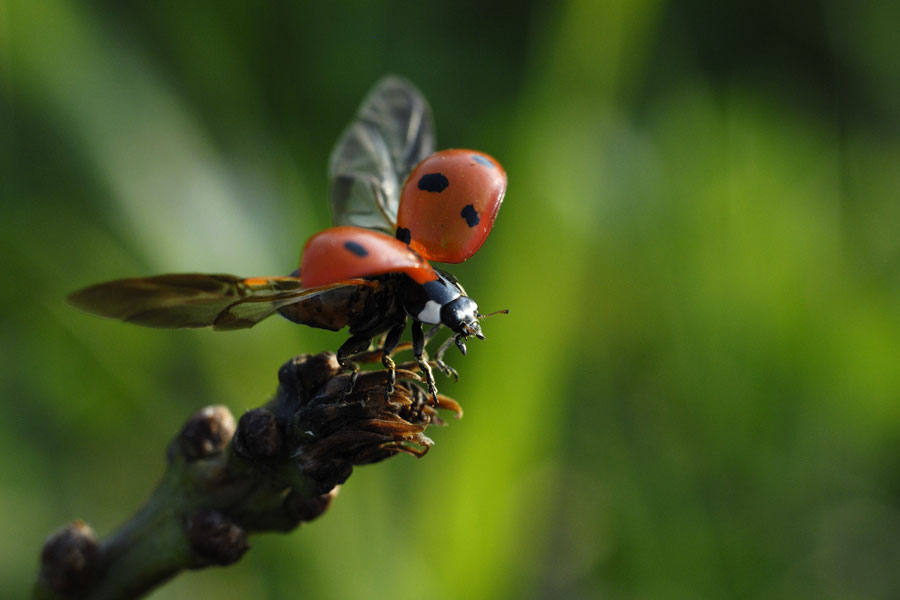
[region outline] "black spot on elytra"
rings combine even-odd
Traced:
[[[398,227],[396,231],[396,238],[404,243],[408,245],[411,240],[411,233],[408,228]]]
[[[480,218],[476,209],[473,204],[468,204],[463,208],[461,212],[461,216],[466,222],[469,227],[474,227],[480,223]]]
[[[418,188],[421,190],[434,193],[440,193],[449,186],[449,182],[446,176],[440,173],[430,173],[422,176],[418,182]]]
[[[368,255],[368,250],[360,244],[351,240],[344,243],[344,247],[355,255],[359,257],[364,257]]]

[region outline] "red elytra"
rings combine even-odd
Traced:
[[[409,175],[402,190],[397,217],[397,238],[409,242],[410,247],[425,258],[439,262],[456,263],[465,261],[481,247],[490,232],[505,194],[507,183],[506,173],[496,160],[484,153],[466,149],[452,149],[434,153],[419,163]]]
[[[311,237],[304,247],[300,269],[300,277],[305,288],[313,288],[361,277],[374,276],[392,272],[402,272],[420,284],[437,279],[437,275],[429,263],[421,256],[412,251],[406,244],[385,234],[375,231],[352,226],[340,226],[327,229]]]

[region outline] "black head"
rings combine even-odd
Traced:
[[[470,297],[461,294],[459,297],[445,304],[441,307],[440,314],[441,322],[446,326],[456,333],[462,336],[467,337],[473,336],[483,340],[484,338],[478,319],[479,319],[478,306]]]

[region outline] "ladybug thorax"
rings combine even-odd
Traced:
[[[435,324],[442,323],[455,332],[465,335],[475,335],[481,331],[478,325],[478,307],[474,300],[467,296],[461,286],[450,276],[438,271],[438,278],[420,285],[416,283],[416,289],[407,294],[405,309],[410,316],[425,324]]]

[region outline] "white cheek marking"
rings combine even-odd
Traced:
[[[425,305],[425,306],[416,317],[417,320],[426,324],[437,324],[441,322],[440,317],[440,310],[441,306],[436,302],[432,300],[428,300]]]

